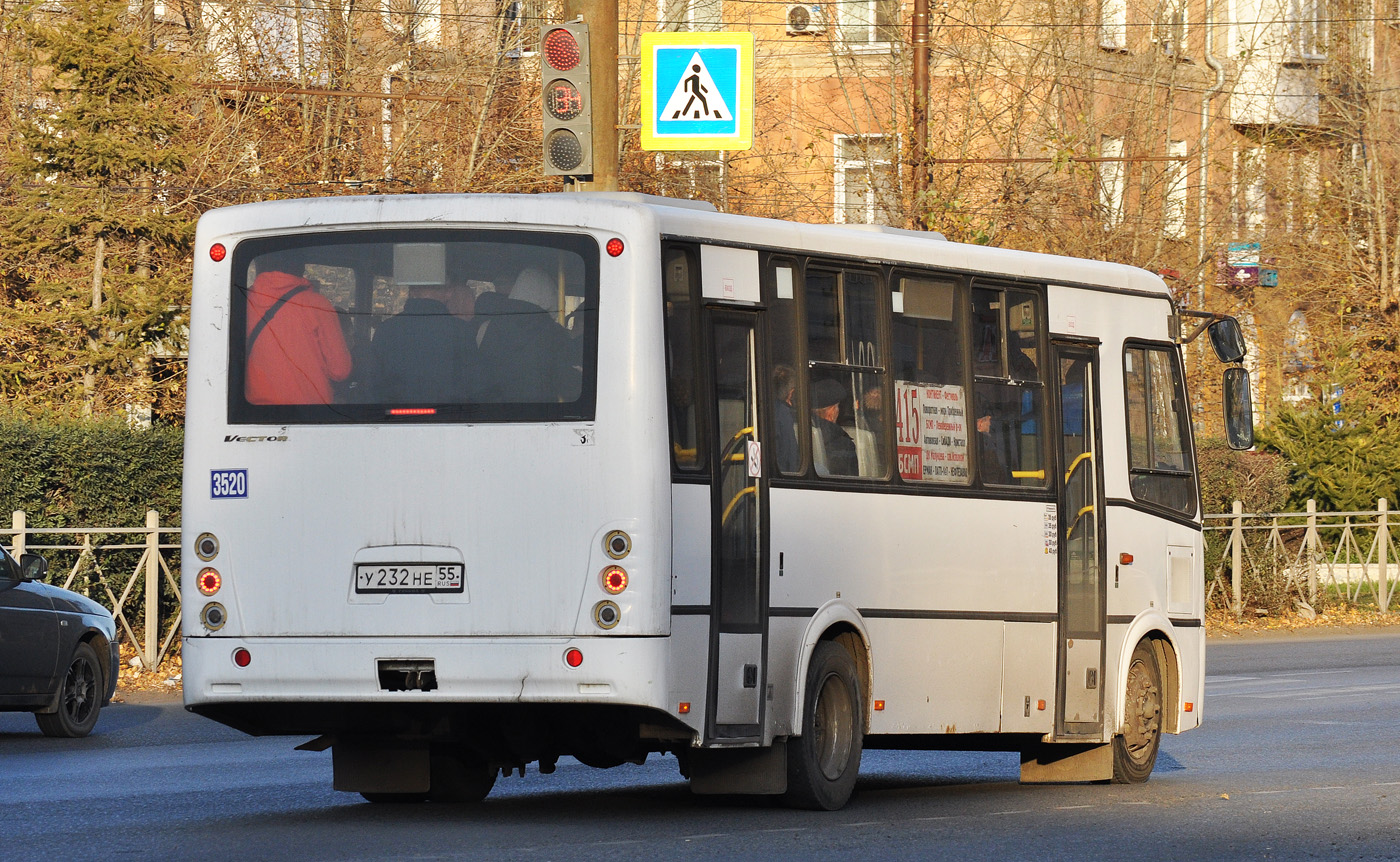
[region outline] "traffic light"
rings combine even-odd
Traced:
[[[592,105],[589,64],[589,40],[587,23],[576,22],[546,26],[542,29],[540,52],[542,70],[544,171],[545,175],[579,177],[592,176]]]

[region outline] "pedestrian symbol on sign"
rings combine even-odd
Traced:
[[[689,60],[689,74],[682,76],[661,113],[662,117],[672,120],[688,119],[693,120],[722,120],[730,117],[730,111],[698,51]]]

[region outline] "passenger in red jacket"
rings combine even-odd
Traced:
[[[351,359],[335,308],[306,279],[277,271],[264,271],[257,276],[248,295],[247,316],[248,347],[246,364],[245,397],[252,404],[329,404],[333,401],[332,381],[344,380],[351,372]]]

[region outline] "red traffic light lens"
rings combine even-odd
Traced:
[[[583,112],[583,96],[579,89],[570,82],[562,79],[550,82],[547,86],[544,93],[544,101],[546,109],[552,118],[563,121],[572,120]]]
[[[579,65],[582,58],[579,44],[575,37],[570,31],[563,29],[553,29],[546,34],[543,40],[543,49],[546,61],[551,68],[564,72],[571,71]]]

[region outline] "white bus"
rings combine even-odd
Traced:
[[[696,793],[783,794],[797,806],[838,809],[852,792],[863,748],[1019,750],[1024,781],[1147,780],[1162,734],[1194,729],[1202,721],[1204,644],[1201,517],[1181,359],[1182,319],[1160,278],[1128,266],[950,243],[938,235],[860,226],[819,226],[722,214],[703,204],[623,194],[367,197],[291,200],[212,210],[198,224],[190,343],[183,510],[184,688],[188,709],[252,734],[304,734],[332,752],[335,787],[376,801],[481,800],[501,773],[553,770],[560,756],[603,768],[671,751]],[[1250,434],[1243,369],[1226,370],[1227,423],[1242,444]],[[1238,328],[1227,318],[1211,329],[1227,363],[1239,361]]]

